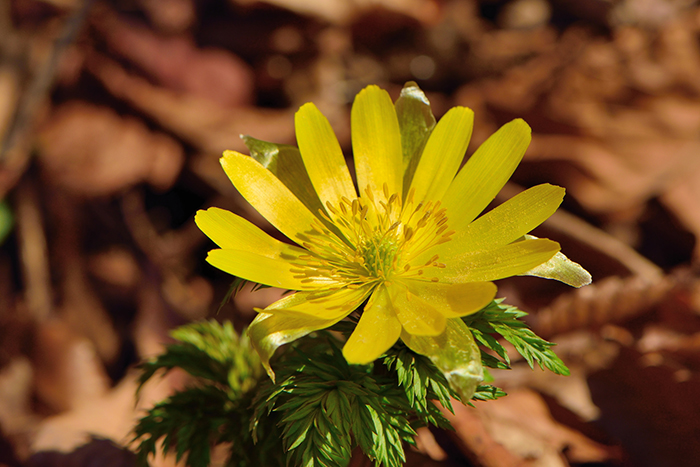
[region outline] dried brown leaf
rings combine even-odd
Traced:
[[[47,418],[40,423],[32,445],[32,452],[47,451],[69,452],[84,444],[93,436],[109,439],[123,446],[128,445],[133,428],[145,409],[169,396],[173,389],[182,385],[183,375],[174,370],[163,378],[156,378],[146,384],[140,392],[140,399],[136,400],[137,377],[135,373],[127,376],[115,387],[96,398],[91,398],[72,410]]]
[[[65,453],[58,451],[42,451],[34,454],[28,461],[28,467],[82,467],[88,465],[99,465],[105,467],[133,467],[136,463],[136,454],[115,444],[109,440],[93,437],[90,441],[70,452]]]
[[[441,411],[450,422],[455,431],[449,434],[463,453],[471,460],[485,467],[502,467],[529,466],[534,465],[529,461],[518,457],[495,440],[487,429],[479,411],[457,402],[453,403],[454,415],[445,409]]]
[[[533,371],[520,355],[508,343],[504,344],[513,363],[511,371],[494,371],[495,385],[510,393],[512,389],[529,388],[554,398],[558,404],[576,414],[581,421],[591,421],[597,419],[600,412],[592,401],[586,378],[590,373],[609,367],[618,354],[620,344],[609,340],[607,329],[599,334],[588,331],[571,332],[552,339],[557,344],[554,349],[558,356],[563,359],[571,374],[566,377],[545,371]],[[605,333],[606,339],[600,336]]]
[[[552,417],[541,396],[531,390],[518,390],[509,392],[509,396],[487,404],[481,404],[478,408],[487,430],[495,440],[522,458],[538,460],[532,465],[557,465],[557,459],[563,467],[568,464],[563,458],[575,463],[602,462],[610,459],[610,450],[586,437],[580,433],[556,422]]]
[[[696,188],[700,170],[698,134],[700,130],[700,86],[697,79],[700,69],[699,24],[697,18],[700,10],[693,8],[652,30],[626,26],[615,30],[611,39],[577,27],[568,28],[549,48],[532,49],[532,56],[522,56],[520,62],[509,60],[503,73],[467,84],[457,96],[477,101],[479,107],[513,116],[522,116],[534,125],[533,141],[525,160],[530,162],[561,161],[548,175],[549,180],[563,185],[589,213],[613,217],[639,218],[650,199],[657,198],[699,239],[700,224],[695,207],[700,201]],[[502,57],[496,52],[480,48],[483,63],[497,63]],[[524,36],[523,42],[533,42],[533,36]],[[475,135],[482,134],[478,120]]]
[[[31,409],[31,399],[34,371],[29,361],[25,356],[15,359],[0,370],[0,424],[5,435],[15,435],[29,431],[36,421]]]
[[[239,138],[240,134],[254,135],[258,139],[283,143],[290,143],[294,141],[293,110],[274,110],[243,107],[233,110],[222,106],[210,100],[179,93],[153,85],[144,79],[129,74],[115,62],[103,57],[92,56],[88,61],[88,68],[114,96],[125,101],[148,115],[165,128],[175,133],[204,152],[211,154],[219,154],[227,149],[246,151],[245,146]]]
[[[700,391],[700,379],[697,373],[680,370],[670,361],[657,354],[640,355],[635,349],[623,347],[618,357],[610,367],[590,375],[588,379],[594,403],[601,409],[601,415],[598,424],[613,436],[620,440],[634,465],[642,467],[655,467],[661,465],[684,465],[700,456],[700,445],[693,434],[700,432],[700,401],[697,396]]]
[[[131,117],[121,117],[112,110],[80,102],[70,102],[60,106],[40,133],[40,160],[47,177],[54,183],[76,194],[84,196],[103,196],[113,194],[142,181],[147,181],[160,190],[166,190],[173,184],[180,171],[184,161],[183,150],[177,142],[163,134],[150,131],[141,121]]]
[[[569,466],[568,461],[580,463],[593,462],[602,462],[616,458],[616,451],[591,440],[579,432],[560,424],[553,419],[545,403],[537,393],[526,389],[517,389],[509,392],[508,397],[486,403],[478,403],[475,409],[455,403],[455,416],[443,411],[455,429],[454,438],[468,457],[478,459],[477,463],[486,467],[527,466]]]
[[[109,388],[109,381],[103,365],[90,341],[76,334],[65,322],[53,320],[42,324],[37,329],[33,353],[36,392],[41,401],[54,411],[61,412],[81,407],[102,397]]]
[[[350,2],[343,0],[229,0],[235,3],[245,5],[266,3],[290,10],[302,15],[312,16],[324,21],[341,25],[350,23],[356,16],[380,7],[390,11],[401,13],[427,23],[437,20],[440,10],[440,4],[433,0],[362,0]]]
[[[588,286],[561,295],[548,306],[538,311],[534,318],[533,328],[540,335],[547,337],[579,329],[596,328],[609,323],[621,323],[649,311],[666,297],[674,283],[673,278],[665,277],[655,281],[637,276],[626,278],[612,276],[596,282]]]
[[[196,14],[194,0],[138,0],[142,7],[149,17],[152,23],[161,31],[168,33],[182,33],[192,27],[196,20]]]
[[[248,65],[233,54],[223,49],[209,48],[205,49],[197,48],[192,39],[185,36],[161,36],[145,27],[126,20],[105,10],[94,17],[93,23],[101,33],[111,49],[143,70],[162,86],[176,92],[210,100],[223,107],[235,107],[251,103],[253,95],[253,75]]]

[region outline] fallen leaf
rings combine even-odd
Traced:
[[[184,36],[161,36],[146,27],[127,20],[105,9],[100,9],[100,13],[93,18],[93,23],[100,32],[110,48],[117,54],[125,58],[142,69],[164,87],[176,92],[210,100],[223,107],[235,107],[251,103],[253,95],[253,73],[247,64],[230,52],[216,48],[198,48],[190,37]]]
[[[290,10],[302,15],[309,15],[331,23],[341,25],[350,23],[357,16],[380,7],[390,11],[401,13],[427,23],[437,20],[439,13],[439,3],[433,0],[358,0],[351,2],[344,0],[230,0],[241,5],[251,5],[265,3]]]
[[[700,400],[697,396],[700,392],[700,379],[697,372],[678,371],[673,362],[658,354],[642,354],[631,348],[622,348],[618,357],[610,367],[591,374],[588,379],[594,403],[601,409],[601,416],[598,423],[609,433],[620,440],[634,465],[642,467],[654,467],[662,465],[687,465],[689,460],[700,458],[700,444],[694,434],[700,433]]]
[[[31,404],[31,399],[34,371],[29,360],[25,357],[18,357],[0,370],[0,425],[4,434],[10,436],[28,432],[37,422],[36,416],[32,413]]]
[[[475,409],[456,404],[459,409],[452,421],[458,436],[462,439],[471,438],[470,444],[478,449],[473,452],[483,459],[494,459],[484,464],[489,466],[512,465],[555,466],[568,466],[567,460],[576,463],[594,463],[607,461],[614,457],[609,448],[593,441],[582,434],[555,421],[541,397],[536,392],[526,389],[516,389],[509,392],[508,396],[488,403],[478,403]],[[465,427],[466,423],[473,424],[469,429]]]
[[[103,366],[92,343],[85,338],[78,335],[64,322],[54,319],[41,324],[37,328],[33,352],[34,382],[38,398],[54,412],[64,412],[84,405],[100,398],[108,391],[110,383]]]
[[[164,134],[150,131],[141,121],[131,117],[122,117],[109,109],[75,101],[60,105],[41,131],[39,137],[41,166],[51,181],[75,194],[85,196],[105,196],[113,194],[142,181],[147,181],[160,190],[166,190],[174,183],[184,162],[183,150],[179,144]]]
[[[93,56],[88,61],[88,68],[114,96],[125,101],[136,108],[144,112],[165,128],[177,134],[207,154],[220,154],[226,149],[246,151],[245,146],[238,136],[242,134],[254,135],[259,139],[281,143],[290,143],[294,141],[293,110],[279,110],[242,107],[233,110],[220,105],[208,99],[175,92],[165,88],[152,85],[146,80],[128,73],[115,62],[103,57]]]

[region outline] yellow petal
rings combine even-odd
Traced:
[[[499,247],[495,249],[464,253],[454,257],[440,256],[440,260],[445,264],[445,268],[439,268],[433,267],[425,270],[426,279],[436,278],[439,282],[454,283],[492,281],[521,274],[547,261],[560,250],[559,243],[546,239],[522,241]],[[436,252],[441,251],[436,248]]]
[[[394,281],[388,286],[388,290],[394,311],[404,330],[410,334],[428,336],[426,335],[434,336],[443,332],[445,327],[446,319],[445,315],[439,311],[430,303],[418,296],[414,294],[408,286],[402,282]]]
[[[345,317],[357,308],[365,300],[372,290],[370,285],[355,289],[326,289],[307,292],[298,292],[280,299],[266,308],[263,312],[275,314],[280,311],[304,314],[310,317],[322,319],[335,319]]]
[[[543,184],[531,188],[520,193],[477,219],[455,235],[452,240],[444,244],[444,249],[455,253],[460,252],[490,249],[511,243],[538,226],[553,214],[562,202],[565,192],[563,188],[547,184]],[[448,218],[448,226],[452,227]]]
[[[446,208],[450,221],[450,228],[457,231],[462,230],[482,212],[495,197],[510,177],[521,160],[531,140],[531,129],[522,119],[516,119],[506,124],[484,142],[470,158],[454,179],[442,200],[442,206]]]
[[[327,281],[303,279],[297,274],[290,270],[297,267],[290,263],[288,259],[280,257],[273,257],[263,256],[257,253],[243,250],[221,249],[210,250],[206,260],[213,266],[232,275],[257,283],[292,290],[311,290],[328,285]]]
[[[248,333],[250,337],[252,346],[257,350],[263,366],[274,383],[275,375],[270,365],[270,359],[278,347],[291,342],[312,332],[332,326],[342,318],[332,320],[316,319],[307,315],[279,312],[275,314],[259,313],[248,328]]]
[[[343,196],[353,200],[357,195],[341,149],[335,134],[328,121],[312,103],[307,103],[301,107],[295,116],[295,123],[297,142],[307,171],[312,183],[324,206],[329,202],[336,206]]]
[[[401,333],[402,326],[397,318],[385,286],[380,286],[374,293],[364,310],[357,326],[347,341],[343,349],[343,353],[349,364],[367,364],[377,359],[389,349],[397,340]]]
[[[474,116],[473,111],[464,107],[453,107],[440,120],[432,132],[424,149],[414,175],[410,190],[414,190],[414,200],[416,204],[428,200],[439,200],[444,195],[458,170],[464,157],[472,133]]]
[[[443,373],[451,386],[459,395],[463,403],[467,403],[473,395],[478,385],[483,379],[483,369],[479,350],[469,329],[461,319],[449,319],[446,324],[445,332],[437,336],[416,336],[403,332],[401,336],[402,341],[413,351],[429,358]]]
[[[316,218],[304,205],[277,177],[252,158],[234,151],[225,151],[223,156],[220,160],[222,167],[233,184],[247,201],[264,217],[274,226],[292,240],[301,243],[298,235],[309,231]]]
[[[471,282],[454,284],[409,280],[404,281],[412,293],[433,306],[448,318],[458,318],[479,311],[491,302],[496,295],[497,287],[492,282]]]
[[[383,187],[386,182],[388,194],[402,193],[403,159],[398,121],[394,106],[388,93],[376,86],[372,85],[365,88],[356,96],[351,112],[351,122],[352,142],[359,193],[364,196],[366,187],[370,188],[375,196],[379,196],[383,191]]]
[[[282,255],[293,256],[306,253],[306,251],[297,247],[283,243],[275,239],[245,219],[231,212],[213,207],[206,210],[199,210],[195,216],[195,222],[202,232],[223,249],[241,250],[259,254],[267,257],[278,258]]]
[[[251,157],[272,173],[313,213],[317,213],[319,209],[323,209],[321,202],[312,184],[298,148],[293,146],[267,142],[244,135],[241,137],[249,150]]]

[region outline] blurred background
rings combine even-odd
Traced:
[[[496,202],[538,183],[550,182],[568,189],[562,210],[534,233],[560,241],[566,254],[592,272],[595,283],[578,291],[543,279],[515,278],[499,282],[499,295],[531,314],[526,319],[537,333],[557,343],[556,351],[573,371],[567,378],[531,369],[513,353],[514,369],[493,374],[510,396],[498,401],[456,408],[453,433],[422,431],[408,466],[694,466],[700,460],[700,298],[697,264],[700,229],[700,7],[690,0],[2,0],[0,8],[0,466],[134,466],[128,450],[130,432],[140,412],[188,381],[177,372],[146,386],[136,401],[134,363],[160,353],[173,327],[202,318],[231,319],[240,330],[254,315],[253,307],[267,305],[281,293],[273,289],[241,293],[218,310],[232,279],[203,261],[211,244],[192,223],[196,209],[217,206],[231,210],[274,232],[232,188],[217,162],[223,149],[246,150],[238,135],[294,145],[293,113],[301,104],[313,100],[333,124],[346,154],[350,154],[349,109],[355,93],[368,84],[380,84],[396,99],[405,81],[416,81],[429,97],[437,117],[456,104],[475,110],[475,127],[469,154],[503,123],[520,116],[533,127],[533,141],[521,166]],[[154,459],[154,466],[177,465],[167,456]]]

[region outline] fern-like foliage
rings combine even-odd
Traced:
[[[384,358],[383,362],[389,371],[395,375],[397,385],[404,390],[407,401],[420,420],[426,425],[430,424],[443,428],[451,428],[450,424],[433,402],[437,401],[444,407],[453,413],[451,398],[459,399],[455,391],[451,389],[445,377],[429,359],[412,351],[403,345],[397,343]]]
[[[186,465],[193,467],[209,465],[211,446],[223,443],[231,443],[231,452],[228,465],[248,467],[284,465],[284,456],[278,444],[270,439],[269,446],[255,446],[247,426],[252,413],[250,408],[253,392],[264,373],[258,357],[250,345],[246,336],[239,337],[230,323],[220,324],[214,321],[204,321],[181,327],[171,333],[178,343],[170,345],[162,355],[141,365],[140,386],[159,372],[179,367],[195,377],[194,384],[153,407],[139,422],[134,430],[134,439],[139,441],[137,452],[141,465],[147,465],[148,456],[156,453],[158,441],[162,441],[162,452],[174,450],[178,461],[186,455]],[[276,427],[265,426],[269,432],[274,432]]]
[[[441,371],[427,358],[412,351],[400,342],[372,365],[349,365],[341,353],[342,341],[337,334],[349,336],[358,322],[351,318],[334,326],[333,331],[318,331],[278,350],[272,362],[278,376],[275,384],[264,373],[258,357],[245,335],[239,337],[230,323],[200,322],[176,329],[172,334],[176,342],[157,358],[141,365],[140,385],[157,374],[178,367],[193,375],[193,384],[152,408],[139,422],[134,432],[140,463],[147,466],[147,458],[156,452],[160,440],[163,452],[172,451],[190,467],[209,465],[212,446],[225,443],[229,451],[227,467],[271,466],[340,467],[347,465],[355,448],[359,447],[377,466],[400,467],[405,461],[404,444],[413,444],[417,427],[431,425],[450,429],[450,424],[436,404],[452,411],[451,401],[458,398]],[[551,349],[553,344],[538,337],[520,320],[526,313],[496,300],[479,312],[463,318],[482,349],[482,363],[487,368],[508,369],[511,361],[496,336],[509,340],[533,368],[535,363],[558,374],[568,374],[568,370]],[[497,399],[506,394],[499,388],[483,383],[468,403]]]
[[[538,336],[520,319],[528,314],[512,306],[503,304],[503,299],[497,299],[480,311],[462,318],[470,328],[477,342],[494,352],[499,358],[482,351],[482,361],[485,366],[500,369],[510,369],[510,360],[505,349],[494,336],[498,334],[512,344],[515,348],[525,359],[532,369],[536,363],[543,369],[547,369],[559,375],[569,375],[569,370],[551,348],[556,344],[546,341]]]
[[[217,314],[222,310],[224,306],[244,288],[248,283],[252,284],[251,291],[252,292],[266,288],[269,288],[269,286],[262,284],[251,282],[241,278],[235,277],[231,283],[226,293],[222,299],[217,310]]]
[[[279,378],[277,384],[267,381],[262,383],[254,404],[256,411],[250,426],[255,440],[259,439],[258,422],[271,415],[278,417],[285,451],[289,452],[291,465],[334,467],[347,465],[354,447],[358,446],[378,466],[399,467],[406,461],[402,441],[413,445],[415,433],[412,422],[422,419],[412,409],[404,391],[398,387],[393,375],[374,372],[371,365],[360,366],[347,364],[335,340],[326,333],[321,333],[319,338],[309,338],[288,351],[276,363]]]

